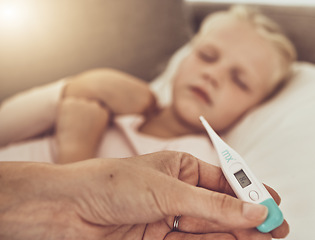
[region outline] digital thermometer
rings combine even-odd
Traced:
[[[263,223],[256,228],[261,232],[266,233],[271,231],[281,225],[284,219],[281,211],[276,203],[272,197],[260,181],[256,178],[240,155],[222,140],[215,132],[204,118],[203,116],[200,116],[200,120],[207,131],[214,146],[219,156],[221,168],[227,180],[238,198],[244,201],[254,203],[265,205],[268,209],[268,215],[264,223]]]

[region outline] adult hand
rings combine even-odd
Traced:
[[[262,234],[253,228],[263,222],[266,217],[266,207],[245,203],[231,196],[219,192],[232,193],[219,168],[205,163],[187,154],[172,152],[162,152],[153,154],[124,159],[95,159],[64,165],[53,165],[38,163],[1,163],[0,172],[0,236],[3,240],[8,239],[39,240],[50,239],[87,239],[91,240],[106,239],[234,239],[242,240],[249,239],[271,239],[271,237],[285,237],[289,231],[286,222],[271,234]],[[181,215],[178,231],[172,231],[173,219],[177,215]]]

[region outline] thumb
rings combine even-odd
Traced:
[[[265,219],[267,217],[268,211],[266,207],[262,205],[244,202],[229,195],[211,191],[203,188],[195,187],[180,181],[176,181],[172,187],[170,192],[164,195],[165,197],[172,198],[165,201],[168,202],[172,202],[174,206],[173,211],[174,211],[173,215],[182,215],[196,218],[200,218],[230,229],[241,228],[251,228],[260,225]]]

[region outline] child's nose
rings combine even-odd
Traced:
[[[203,80],[204,80],[208,83],[212,85],[212,86],[216,88],[219,87],[219,84],[217,79],[213,76],[207,72],[203,72],[202,76]]]
[[[208,66],[202,71],[202,78],[214,87],[217,88],[221,87],[222,84],[224,84],[225,80],[228,76],[227,77],[227,72],[228,72],[223,64],[216,63],[212,64],[214,65]]]

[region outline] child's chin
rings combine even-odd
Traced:
[[[179,114],[182,120],[190,125],[194,128],[199,128],[200,126],[200,122],[199,118],[202,114],[203,116],[203,112],[198,109],[194,108],[190,108],[186,107],[188,108],[181,109],[180,114]]]

